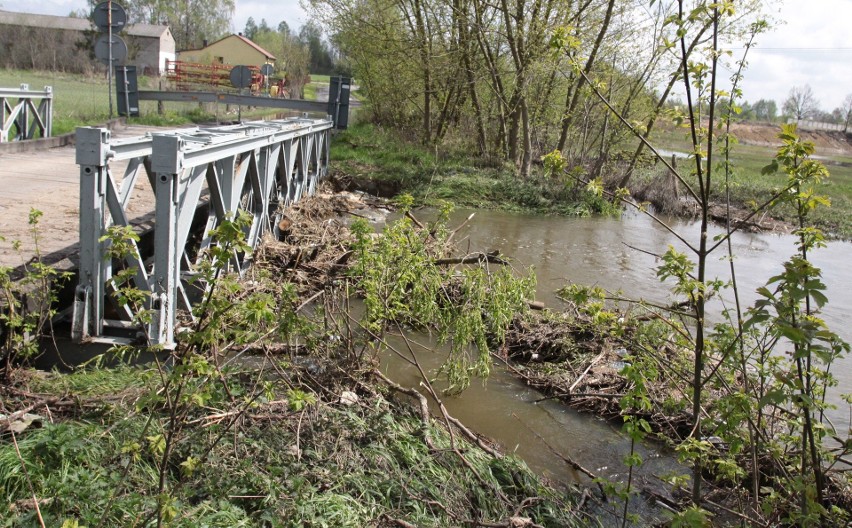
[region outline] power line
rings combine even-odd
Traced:
[[[852,51],[852,47],[766,47],[754,46],[750,49],[755,52],[764,51],[784,51],[807,52],[847,52]]]

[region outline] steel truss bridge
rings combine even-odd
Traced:
[[[112,141],[108,129],[87,127],[77,129],[76,160],[80,168],[80,267],[73,308],[72,336],[79,341],[126,342],[141,331],[150,343],[174,347],[178,309],[191,310],[191,299],[184,279],[192,275],[202,253],[212,244],[210,233],[219,223],[244,211],[253,219],[246,235],[248,243],[255,248],[265,233],[276,232],[282,209],[315,191],[320,180],[327,176],[331,120],[304,117],[201,129],[187,129]],[[136,242],[120,261],[110,257],[110,241],[106,236],[111,226],[129,226],[130,206],[135,200],[153,198],[154,206],[153,256]],[[117,288],[116,275],[121,269],[135,269],[134,286],[147,293],[147,303],[137,311],[150,310],[151,322],[138,327],[138,315],[130,305],[119,306],[112,297]],[[248,264],[244,256],[234,255],[230,266],[240,273]],[[200,226],[201,237],[192,234],[194,226]]]
[[[43,91],[30,90],[28,84],[21,84],[20,89],[0,88],[0,143],[7,142],[33,139],[39,137],[45,138],[51,136],[52,126],[53,93],[51,86],[45,86]]]

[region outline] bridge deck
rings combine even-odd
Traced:
[[[0,153],[0,234],[6,241],[0,240],[0,265],[15,268],[35,257],[35,248],[28,220],[29,211],[32,207],[44,213],[39,222],[39,250],[47,263],[58,265],[61,269],[70,269],[79,247],[79,210],[80,170],[75,159],[75,146],[70,146],[20,153]],[[133,224],[145,223],[152,218],[154,207],[153,193],[143,191],[128,207]],[[148,132],[167,129],[142,126],[120,126],[112,131],[112,138],[140,136]],[[116,177],[120,178],[124,168],[116,163]],[[20,251],[16,251],[13,247],[14,240],[22,241]],[[137,185],[148,185],[146,180]]]

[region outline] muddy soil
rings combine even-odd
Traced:
[[[800,128],[798,132],[803,140],[813,142],[821,155],[833,155],[852,156],[852,136],[838,131],[822,131]],[[740,143],[751,145],[770,147],[778,147],[778,134],[780,130],[780,126],[776,124],[750,123],[733,123],[730,130],[738,139]]]

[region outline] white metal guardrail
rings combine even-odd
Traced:
[[[208,233],[227,217],[246,210],[253,218],[246,240],[255,248],[264,232],[275,231],[283,208],[314,192],[320,180],[327,175],[329,136],[333,124],[330,119],[291,118],[212,128],[181,130],[122,140],[112,140],[107,129],[86,127],[77,129],[76,156],[80,171],[80,258],[79,281],[75,294],[72,336],[79,341],[92,339],[116,342],[127,341],[119,334],[143,330],[151,343],[173,346],[178,308],[190,309],[191,303],[181,276],[192,273],[195,260],[211,242]],[[149,299],[144,309],[153,311],[153,321],[145,328],[135,328],[132,323],[137,316],[132,307],[115,305],[112,300],[114,269],[105,235],[111,225],[128,226],[128,205],[135,193],[146,192],[143,174],[154,194],[155,210],[153,257],[146,260],[136,244],[119,266],[135,269],[134,286],[148,293]],[[193,221],[199,208],[205,206],[208,218],[200,238],[191,236]],[[126,168],[120,180],[111,168],[125,164]],[[240,271],[244,263],[235,258],[231,265]]]
[[[45,86],[43,91],[30,90],[28,84],[21,84],[20,89],[0,88],[0,143],[32,139],[40,137],[44,138],[52,136],[53,93],[51,86]]]

